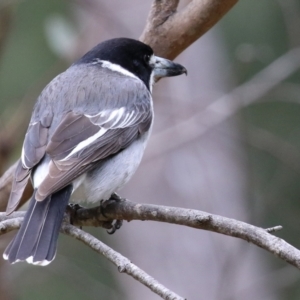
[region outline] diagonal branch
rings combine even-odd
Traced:
[[[74,226],[67,224],[63,224],[61,231],[66,234],[71,236],[81,241],[94,250],[98,253],[103,255],[118,268],[119,272],[128,274],[138,281],[142,283],[152,291],[164,299],[184,300],[184,298],[176,294],[165,287],[156,280],[134,264],[130,262],[130,260],[114,250],[88,233]]]
[[[236,114],[239,110],[252,104],[259,100],[279,84],[299,70],[300,66],[300,46],[290,50],[275,60],[262,70],[257,73],[250,79],[244,83],[236,87],[230,92],[222,96],[211,103],[202,110],[198,111],[186,120],[179,122],[175,125],[167,128],[151,137],[152,141],[148,147],[148,159],[152,159],[168,152],[172,150],[195,140],[228,119]],[[178,132],[186,132],[186,135],[181,134],[179,139],[170,137],[178,136]],[[153,146],[151,145],[160,145],[160,147]]]
[[[156,54],[173,60],[176,57],[211,28],[227,13],[238,0],[192,0],[181,12],[176,12],[179,1],[175,0],[154,0],[152,5],[144,31],[141,36],[140,40],[151,46]]]
[[[148,17],[147,21],[143,35],[150,32],[152,28],[157,28],[165,23],[168,19],[171,16],[176,12],[179,2],[179,0],[159,0],[161,1],[154,0],[152,4]]]

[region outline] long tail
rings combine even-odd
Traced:
[[[36,201],[34,193],[31,200],[20,229],[15,237],[8,246],[2,256],[11,263],[25,260],[29,263],[44,266],[48,264],[54,259],[56,252],[57,241],[65,210],[72,192],[73,187],[70,185],[48,197],[42,201]]]

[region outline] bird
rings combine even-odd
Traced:
[[[91,203],[107,200],[126,184],[135,172],[142,158],[152,128],[154,114],[153,110],[152,85],[161,78],[187,74],[186,68],[179,64],[155,55],[152,48],[140,41],[128,38],[113,38],[97,45],[55,78],[43,89],[35,104],[23,144],[21,156],[16,169],[11,192],[6,211],[7,216],[16,210],[28,181],[31,180],[34,190],[19,231],[4,251],[3,258],[11,263],[22,261],[35,265],[45,266],[55,259],[59,232],[71,195],[80,185],[84,185],[86,202]]]

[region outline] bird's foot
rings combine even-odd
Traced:
[[[124,199],[120,197],[117,193],[113,193],[109,199],[108,198],[108,202],[109,200],[113,200],[117,202],[119,202],[123,200]]]
[[[118,194],[114,193],[113,193],[109,199],[104,201],[103,199],[100,203],[100,207],[101,213],[104,217],[108,218],[104,211],[105,209],[110,203],[115,202],[120,202],[123,200]],[[119,229],[120,229],[123,223],[123,220],[114,220],[111,224],[111,228],[108,230],[107,231],[108,234],[113,234]]]
[[[110,204],[116,202],[117,202],[117,203],[122,201],[125,200],[118,195],[119,194],[113,193],[108,200],[101,200],[100,203],[100,207],[101,213],[104,217],[108,218],[106,214],[105,213],[105,208]]]
[[[83,207],[78,204],[69,203],[66,209],[66,213],[68,214],[69,218],[69,222],[72,226],[74,224],[74,220],[77,212],[78,210],[83,208],[85,207]]]
[[[113,226],[108,230],[107,229],[107,233],[111,235],[113,234],[122,227],[123,221],[124,220],[114,220],[111,225]]]

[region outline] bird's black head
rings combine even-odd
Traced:
[[[101,43],[96,46],[82,57],[76,64],[89,63],[94,62],[98,60],[103,60],[108,61],[111,63],[119,65],[125,69],[132,73],[141,79],[146,85],[149,89],[149,83],[151,74],[153,69],[148,62],[153,54],[153,51],[151,47],[137,40],[126,38],[117,38],[105,41]]]
[[[109,62],[120,66],[142,80],[150,91],[152,87],[152,84],[162,77],[176,76],[185,73],[187,74],[187,70],[184,67],[169,60],[155,56],[151,47],[137,40],[126,38],[118,38],[114,39],[108,40],[99,44],[87,53],[74,64],[83,64],[96,63],[100,60]]]

